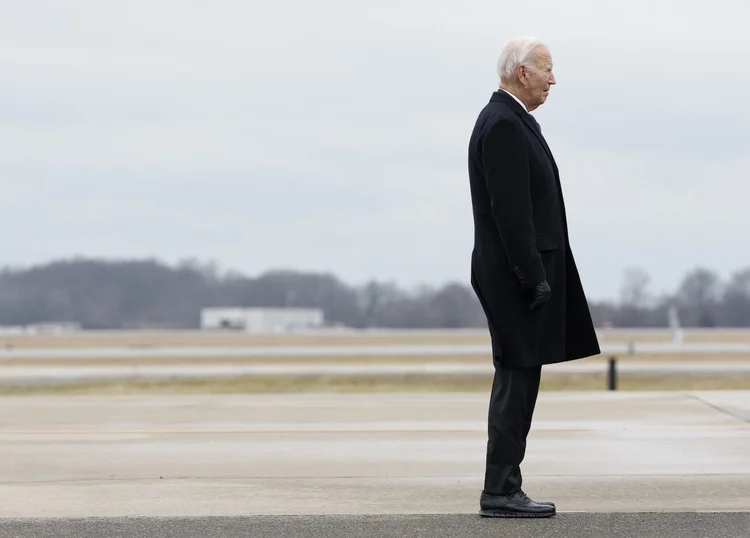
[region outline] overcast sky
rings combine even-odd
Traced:
[[[3,0],[0,21],[0,224],[1,264],[26,265],[74,255],[116,258],[156,256],[170,263],[193,256],[254,276],[273,267],[332,272],[353,285],[375,277],[409,286],[421,283],[468,282],[473,237],[466,162],[468,139],[477,114],[496,88],[495,63],[504,42],[516,35],[535,35],[549,42],[558,82],[545,105],[535,112],[560,167],[573,251],[590,298],[616,297],[626,268],[639,266],[651,273],[653,291],[671,291],[690,268],[707,265],[726,279],[733,270],[750,265],[750,63],[750,7],[742,0],[686,1],[634,0],[616,3],[587,0],[521,2],[433,0],[382,0],[368,3],[345,0],[207,1]]]

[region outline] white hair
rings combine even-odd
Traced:
[[[497,63],[497,75],[501,81],[509,81],[513,76],[518,66],[523,65],[528,66],[533,57],[535,49],[540,46],[548,46],[538,39],[533,37],[516,37],[509,41],[502,51]]]

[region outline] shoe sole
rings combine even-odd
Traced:
[[[523,512],[513,511],[491,510],[487,511],[483,510],[479,510],[479,516],[487,518],[541,518],[552,517],[556,515],[556,511],[544,512]]]

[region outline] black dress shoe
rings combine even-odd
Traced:
[[[536,500],[538,501],[532,501],[538,504],[546,505],[551,506],[556,509],[556,506],[554,502],[550,501],[542,501]],[[488,498],[492,498],[496,496],[484,493],[483,494],[483,499],[485,495]],[[529,497],[526,494],[526,493],[521,490],[519,493],[523,496]]]
[[[556,506],[554,502],[550,501],[543,501],[535,500],[537,501],[532,501],[534,502],[545,505],[551,506],[554,508],[556,508]],[[527,495],[522,491],[520,492],[524,495]]]
[[[547,504],[538,502],[531,500],[524,492],[520,491],[509,495],[489,495],[483,492],[480,499],[480,509],[479,514],[483,517],[523,517],[527,518],[544,517],[550,517],[556,515],[556,507],[551,503]]]

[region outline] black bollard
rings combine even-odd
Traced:
[[[608,388],[611,392],[617,390],[617,380],[616,359],[615,357],[611,357],[608,362],[609,362],[608,375]]]

